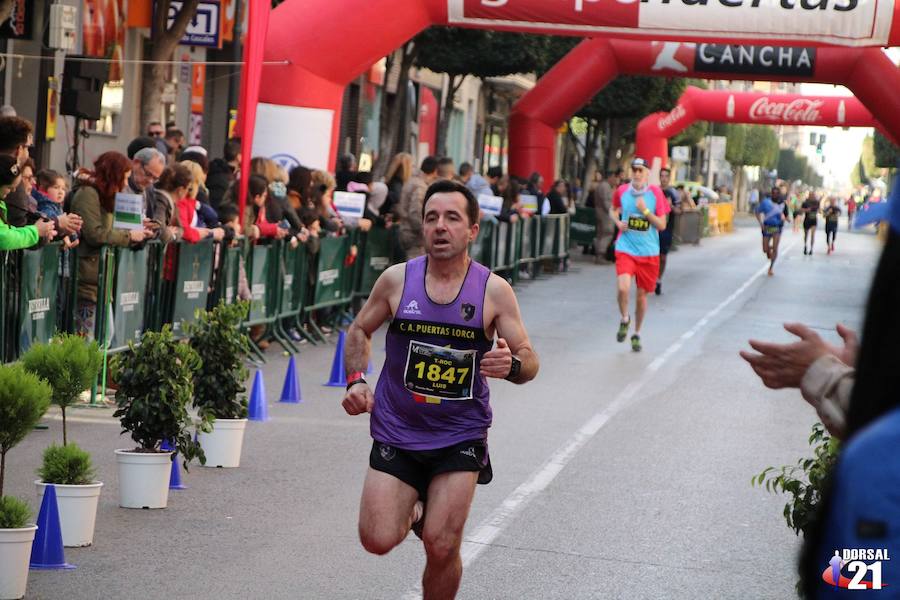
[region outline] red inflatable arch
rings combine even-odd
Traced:
[[[726,0],[287,0],[272,11],[265,47],[266,61],[288,61],[288,65],[265,67],[262,78],[253,153],[280,156],[283,162],[299,161],[314,167],[333,167],[337,150],[342,98],[346,84],[430,24],[446,24],[468,27],[576,35],[612,34],[625,37],[734,43],[738,42],[818,45],[877,46],[900,44],[900,3],[889,0]],[[574,105],[564,92],[542,96],[538,106],[554,115],[555,126],[590,98],[591,91],[603,87],[595,69],[603,69],[601,57],[609,57],[611,47],[589,60],[594,69],[568,61],[557,74],[586,89]],[[873,76],[871,84],[887,90],[896,89]],[[540,169],[547,175],[552,159],[540,159]],[[591,48],[604,45],[596,42],[574,55],[592,54]],[[632,72],[619,63],[614,63],[613,72]],[[636,45],[650,55],[649,40]],[[835,80],[843,84],[852,76],[849,71]],[[538,162],[520,163],[526,171]],[[535,123],[545,122],[539,109]],[[578,74],[588,74],[588,81],[580,81]]]
[[[725,79],[833,83],[846,85],[872,113],[888,134],[895,139],[900,138],[900,96],[886,92],[900,88],[900,71],[879,48],[864,48],[743,46],[635,41],[599,38],[586,40],[577,46],[539,81],[514,107],[510,120],[509,160],[511,173],[526,177],[533,171],[541,172],[546,182],[554,179],[557,129],[617,75],[626,74]]]
[[[812,96],[789,94],[772,94],[718,90],[704,90],[690,86],[686,90],[673,110],[649,115],[640,121],[637,130],[635,155],[644,158],[648,163],[655,179],[661,167],[667,165],[668,151],[668,139],[682,131],[693,123],[701,120],[717,122],[756,124],[855,127],[874,127],[879,126],[870,112],[853,96]]]

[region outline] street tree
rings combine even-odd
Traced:
[[[882,168],[896,168],[900,159],[900,150],[890,139],[883,135],[880,131],[876,130],[874,136],[874,157],[876,166]]]
[[[519,73],[530,73],[536,70],[545,38],[528,34],[466,29],[447,27],[431,27],[418,35],[415,39],[418,49],[415,65],[448,75],[448,84],[442,99],[437,135],[436,154],[442,156],[447,154],[447,135],[455,97],[466,78],[472,76],[480,78],[497,77]]]
[[[415,39],[411,39],[385,58],[385,81],[382,91],[379,116],[379,132],[378,155],[372,169],[374,177],[378,179],[384,176],[390,160],[396,153],[405,150],[408,137],[408,129],[411,115],[408,115],[409,101],[409,74],[418,54],[419,46]],[[395,91],[391,96],[388,90],[393,84]],[[396,82],[392,81],[396,72]]]
[[[853,169],[851,173],[851,183],[855,186],[863,184],[868,184],[870,180],[878,176],[878,169],[874,146],[874,140],[873,136],[866,136],[863,141],[860,151],[860,157]]]
[[[726,159],[734,169],[734,176],[733,183],[734,197],[740,201],[743,195],[745,174],[744,167],[756,166],[769,171],[776,166],[779,154],[779,145],[777,136],[771,127],[764,125],[727,124],[726,129]]]
[[[568,128],[570,141],[577,148],[582,159],[581,167],[576,175],[585,183],[584,188],[586,194],[596,168],[608,169],[630,152],[629,147],[634,141],[636,125],[641,118],[653,112],[672,110],[689,82],[685,79],[644,76],[620,76],[612,81],[574,115],[579,118],[585,120],[584,136],[575,136],[571,124]],[[582,40],[576,38],[562,37],[548,37],[542,48],[537,75],[542,75],[548,71]],[[597,157],[602,141],[603,159]],[[690,81],[692,85],[706,86],[696,81]]]
[[[171,4],[170,0],[158,0],[154,4],[152,16],[152,35],[147,44],[147,54],[150,62],[143,65],[142,72],[141,101],[141,111],[142,127],[151,121],[158,120],[164,84],[169,65],[163,63],[172,59],[175,50],[196,13],[200,0],[183,0],[181,9],[169,28],[168,23],[168,16]]]

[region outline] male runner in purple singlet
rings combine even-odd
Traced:
[[[430,186],[424,199],[424,235],[426,255],[389,268],[378,279],[369,298],[348,331],[344,353],[348,384],[342,407],[352,416],[368,412],[373,443],[360,507],[359,536],[366,551],[384,555],[404,540],[411,529],[424,541],[426,564],[422,583],[425,600],[454,598],[462,576],[461,541],[476,483],[488,484],[492,476],[486,436],[492,420],[487,376],[522,384],[536,377],[539,364],[524,327],[514,292],[508,283],[468,257],[468,246],[479,233],[477,200],[465,186],[452,181],[439,181]],[[370,355],[371,335],[389,318],[391,322],[386,339],[386,358],[374,394],[363,377]]]

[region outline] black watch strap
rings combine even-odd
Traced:
[[[504,379],[511,381],[515,379],[519,375],[521,368],[521,361],[515,356],[511,356],[512,361],[509,373]]]
[[[353,386],[359,383],[366,383],[367,385],[367,381],[363,378],[357,378],[347,383],[346,390],[348,390]]]

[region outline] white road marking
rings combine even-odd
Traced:
[[[630,405],[649,379],[643,378],[627,385],[612,401],[607,407],[597,413],[572,435],[548,460],[523,483],[516,488],[497,508],[472,531],[468,533],[462,544],[461,553],[464,568],[470,566],[537,494],[546,489],[549,485],[583,447],[617,414]],[[769,268],[768,264],[757,271],[721,303],[709,311],[675,342],[644,369],[650,372],[656,372],[691,338],[748,289],[757,279],[766,274]],[[421,600],[421,584],[403,595],[401,600]],[[786,254],[797,242],[793,242],[780,252]]]

